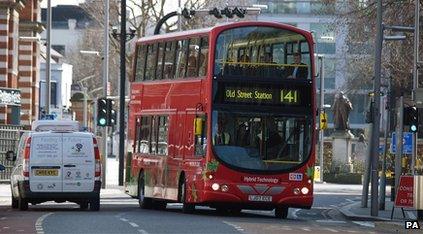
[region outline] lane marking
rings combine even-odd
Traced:
[[[336,230],[331,228],[324,228],[324,229],[334,233],[338,233],[339,231]]]
[[[363,221],[351,221],[354,223],[358,225],[366,227],[375,228],[375,224],[373,222]]]
[[[234,228],[238,231],[242,232],[245,230],[243,228],[235,224],[229,223],[231,222],[223,221],[222,222]]]
[[[140,226],[135,223],[131,222],[128,223],[131,225],[131,226],[136,228]]]
[[[124,222],[128,222],[128,219],[122,218],[119,219]]]
[[[5,217],[1,217],[0,220],[5,220],[7,218]]]
[[[344,199],[349,202],[355,202],[353,200],[349,199]]]
[[[301,228],[301,229],[307,232],[308,232],[312,231],[308,228],[305,227]]]
[[[139,232],[143,234],[150,234],[148,232],[142,229],[138,229],[138,233]]]
[[[35,227],[37,234],[44,234],[43,225],[44,220],[49,216],[55,213],[51,212],[46,214],[45,214],[38,218],[35,224]]]

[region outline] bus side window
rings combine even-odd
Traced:
[[[147,54],[146,68],[145,75],[145,80],[152,80],[154,79],[155,69],[156,56],[157,44],[150,44],[152,45],[148,45]]]
[[[163,78],[166,79],[173,79],[174,77],[174,67],[176,47],[176,42],[166,42],[165,49],[165,53],[164,57],[165,57],[164,61]]]
[[[156,75],[156,79],[162,79],[164,63],[164,53],[165,47],[164,49],[165,43],[159,43],[158,48],[158,53]]]
[[[136,72],[135,81],[142,81],[144,78],[145,66],[147,46],[143,46],[145,45],[142,46],[138,48],[138,52],[136,64]]]
[[[208,52],[209,48],[208,39],[207,37],[203,37],[202,39],[201,37],[201,43],[199,57],[199,76],[204,76],[207,74],[208,56]]]
[[[137,117],[136,119],[135,134],[134,141],[134,145],[133,149],[134,153],[140,153],[141,137],[141,119]]]
[[[187,64],[188,50],[189,40],[184,40],[177,42],[181,45],[178,47],[177,64],[176,76],[177,78],[181,78],[185,77]]]
[[[190,39],[189,48],[189,50],[188,55],[189,53],[187,64],[187,72],[186,76],[189,77],[194,77],[198,76],[198,70],[197,68],[199,63],[198,60],[199,56],[200,42],[199,38],[192,38],[194,39]]]
[[[158,116],[158,148],[158,155],[168,155],[168,122],[169,124],[168,118],[169,120],[168,116]]]
[[[152,117],[150,116],[143,116],[145,117],[141,117],[141,128],[139,138],[139,152],[142,153],[149,153],[150,151],[150,145],[151,133],[151,129]]]

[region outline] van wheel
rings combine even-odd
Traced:
[[[288,215],[288,209],[290,208],[286,207],[278,207],[276,208],[275,209],[275,217],[277,218],[286,219]]]
[[[18,200],[18,206],[20,210],[24,211],[28,209],[28,201],[26,199],[19,197]]]
[[[15,209],[19,208],[19,206],[18,199],[15,199],[12,194],[11,198],[11,202],[12,200],[11,205],[13,209]]]
[[[84,210],[88,209],[89,202],[85,202],[87,201],[79,203],[80,209],[80,210]]]
[[[186,202],[186,184],[185,179],[186,178],[182,177],[180,182],[179,195],[180,193],[179,200],[181,203],[182,201],[182,212],[185,213],[193,213],[195,210],[195,205]]]
[[[144,174],[143,171],[140,175],[138,183],[138,199],[139,207],[143,209],[151,209],[153,206],[153,200],[150,198],[145,197],[145,185]]]
[[[97,198],[90,201],[90,210],[93,211],[99,211],[100,207],[100,200],[101,199]]]

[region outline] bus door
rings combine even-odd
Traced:
[[[165,188],[166,188],[165,194],[165,198],[171,200],[178,200],[178,189],[179,177],[182,166],[183,160],[183,142],[184,130],[185,112],[177,112],[169,116],[169,148],[170,146],[169,154],[167,160],[167,172]]]

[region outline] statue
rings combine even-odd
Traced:
[[[336,130],[341,131],[345,131],[349,129],[349,122],[348,120],[350,111],[353,109],[352,104],[349,99],[345,96],[343,92],[341,91],[340,93],[336,95],[333,106],[334,120],[334,126]]]

